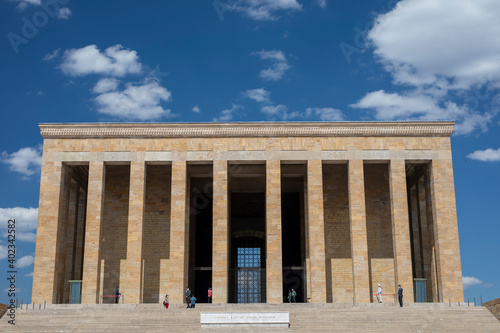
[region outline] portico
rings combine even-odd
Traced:
[[[405,300],[412,302],[414,281],[425,281],[426,302],[463,301],[462,281],[450,140],[453,122],[327,122],[323,123],[175,123],[40,124],[44,142],[33,290],[33,302],[70,303],[69,280],[82,280],[82,303],[112,302],[100,296],[113,294],[116,286],[120,287],[125,303],[158,303],[168,293],[172,303],[182,303],[184,290],[189,286],[202,303],[209,286],[213,288],[213,303],[283,303],[289,289],[297,290],[297,302],[369,303],[379,282],[387,293],[394,293],[398,284],[405,286]]]

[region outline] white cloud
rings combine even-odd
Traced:
[[[41,4],[41,0],[12,0],[19,3],[18,6],[18,8],[22,10],[29,6],[30,5],[39,5]]]
[[[468,158],[485,162],[496,162],[500,161],[500,147],[496,150],[489,148],[490,149],[482,150],[484,151],[479,150],[467,155]]]
[[[258,76],[264,80],[273,81],[277,81],[281,79],[284,75],[287,70],[292,67],[289,65],[285,55],[281,50],[274,50],[268,51],[262,50],[253,52],[250,54],[259,56],[263,60],[270,60],[274,63],[271,66],[261,71]]]
[[[265,114],[269,119],[273,120],[277,119],[287,121],[285,120],[290,120],[296,118],[300,118],[304,116],[301,112],[297,111],[292,112],[288,112],[288,108],[286,105],[280,104],[278,105],[265,105],[261,107],[261,112]]]
[[[494,284],[486,283],[477,278],[473,277],[471,277],[463,276],[463,285],[464,289],[476,285],[481,285],[485,287],[492,287],[493,285]]]
[[[119,82],[117,79],[111,78],[104,78],[99,80],[95,86],[94,86],[92,92],[100,94],[105,93],[110,91],[114,91],[117,89]]]
[[[0,245],[0,260],[2,260],[6,258],[7,258],[7,252],[8,254],[7,248],[8,247],[1,244]]]
[[[20,173],[28,177],[39,171],[41,166],[42,160],[42,156],[41,147],[26,147],[20,149],[16,152],[9,154],[4,151],[1,156],[0,161],[4,163],[9,165],[9,170]]]
[[[323,8],[323,9],[327,7],[327,0],[317,0],[318,5],[322,8]]]
[[[378,17],[373,28],[367,36],[376,48],[375,53],[393,74],[398,82],[415,85],[435,83],[444,77],[454,80],[450,85],[464,88],[476,83],[483,77],[492,77],[495,81],[500,79],[500,14],[500,7],[495,0],[439,0],[403,0],[393,10]]]
[[[366,109],[371,109],[375,110],[375,118],[382,121],[397,120],[422,120],[426,121],[437,120],[455,120],[458,122],[454,129],[456,134],[468,134],[479,128],[483,131],[487,131],[487,125],[493,117],[495,113],[488,113],[480,114],[470,110],[465,106],[459,106],[453,102],[445,101],[443,107],[439,105],[439,99],[433,96],[414,91],[401,94],[395,93],[387,93],[383,90],[379,90],[367,94],[356,103],[349,105],[353,108]]]
[[[234,11],[243,13],[250,18],[258,21],[273,20],[279,19],[279,16],[275,16],[277,12],[283,12],[302,11],[302,5],[295,0],[235,0],[224,5],[225,10]]]
[[[171,92],[159,85],[158,81],[150,79],[138,85],[128,83],[123,91],[113,90],[102,93],[95,98],[98,108],[98,112],[115,118],[127,120],[138,120],[142,121],[153,120],[163,117],[170,116],[170,110],[164,109],[161,105],[161,101],[169,101],[171,98]],[[94,87],[94,91],[104,91],[101,89],[111,89],[114,83],[108,82],[99,84],[102,80]]]
[[[233,112],[235,111],[243,108],[243,106],[235,104],[232,104],[232,106],[230,109],[226,109],[222,111],[221,112],[221,116],[217,117],[215,117],[211,120],[214,122],[227,122],[231,120],[233,116]]]
[[[38,214],[38,208],[32,208],[15,207],[11,208],[0,208],[0,232],[2,235],[2,237],[7,237],[8,224],[8,220],[15,220],[16,234],[16,239],[19,240],[26,241],[35,242],[36,236],[35,231],[36,233]]]
[[[70,9],[66,7],[63,7],[62,9],[61,7],[57,13],[57,18],[64,19],[68,19],[71,15],[72,13]]]
[[[44,61],[49,61],[53,59],[58,57],[61,49],[59,48],[50,53],[48,53],[41,59]]]
[[[30,266],[34,263],[34,256],[30,255],[26,256],[24,256],[16,260],[17,263],[16,265],[18,268],[22,268]]]
[[[28,277],[33,277],[34,273],[35,272],[31,272],[31,273],[26,274],[23,276]]]
[[[201,111],[201,110],[198,105],[195,105],[192,109],[192,111],[196,113],[200,113]]]
[[[65,51],[63,57],[64,61],[60,66],[61,70],[67,75],[74,76],[79,76],[89,74],[99,74],[122,77],[127,74],[139,74],[142,70],[142,66],[139,61],[136,50],[122,49],[124,48],[120,44],[107,48],[103,53],[98,49],[96,45],[89,45],[79,49],[70,49]]]
[[[315,107],[317,108],[307,108],[306,111],[306,116],[309,117],[310,115],[314,115],[318,117],[319,117],[320,120],[325,121],[342,121],[344,120],[344,116],[340,110],[332,108],[319,108]]]
[[[490,0],[402,0],[390,12],[377,16],[373,28],[367,33],[367,39],[374,48],[374,53],[387,71],[392,75],[395,84],[399,85],[404,89],[401,93],[389,94],[382,90],[369,93],[352,106],[360,108],[373,108],[376,112],[376,118],[380,120],[456,120],[455,134],[467,134],[479,129],[485,131],[497,112],[492,91],[500,88],[500,8],[497,2]],[[485,104],[491,102],[485,109],[490,110],[483,113],[476,112],[479,101]],[[480,88],[485,88],[486,94],[477,97]],[[460,97],[464,97],[466,105],[458,105]],[[451,92],[459,98],[453,102]],[[472,98],[472,103],[466,103]]]
[[[269,103],[270,101],[270,92],[268,91],[263,88],[260,88],[256,89],[246,90],[243,94],[244,96],[253,100],[260,103]]]

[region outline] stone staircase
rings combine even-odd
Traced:
[[[245,330],[240,328],[227,328],[200,329],[200,312],[253,312],[288,311],[290,315],[290,329],[260,329],[252,328],[245,331],[280,331],[325,332],[495,332],[500,332],[500,322],[484,307],[472,307],[433,303],[425,304],[409,304],[402,308],[393,304],[385,303],[383,304],[364,304],[353,306],[349,304],[226,304],[197,304],[195,309],[186,309],[184,305],[173,305],[167,310],[160,304],[114,304],[92,305],[47,305],[47,309],[16,309],[16,326],[8,325],[9,316],[4,316],[0,321],[0,332],[148,332],[225,331],[231,332]]]

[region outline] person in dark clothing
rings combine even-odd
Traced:
[[[189,286],[186,290],[185,295],[186,300],[187,304],[187,308],[190,308],[191,290],[190,292]]]
[[[119,290],[119,286],[117,286],[115,292],[115,303],[119,303],[119,299],[121,294],[120,294]]]
[[[401,307],[403,307],[403,289],[400,284],[399,286],[398,284],[398,298],[400,306]]]

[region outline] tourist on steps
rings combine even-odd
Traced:
[[[192,307],[194,310],[196,301],[197,300],[194,295],[190,298],[191,305],[191,309]]]
[[[403,307],[403,289],[400,284],[399,286],[398,284],[398,298],[400,306],[401,307]]]
[[[163,304],[167,310],[169,306],[169,297],[168,293],[165,297],[165,301],[164,299]]]
[[[189,286],[186,290],[185,295],[187,306],[187,308],[190,308],[191,290],[190,292]]]
[[[212,288],[209,288],[208,291],[208,303],[212,303]]]
[[[378,303],[382,303],[382,289],[380,284],[378,284],[378,290],[377,295]]]

